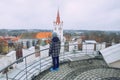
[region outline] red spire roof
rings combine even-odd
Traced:
[[[57,12],[56,23],[56,24],[60,24],[60,20],[59,9]]]

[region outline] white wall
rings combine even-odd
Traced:
[[[106,62],[109,64],[117,61],[120,60],[120,44],[116,44],[116,45],[111,46],[102,50],[99,51],[102,53],[102,54]]]
[[[49,56],[49,49],[47,50],[41,51],[40,54],[41,58]],[[42,50],[50,47],[48,46],[50,45],[46,45],[44,46],[40,46],[40,50]]]

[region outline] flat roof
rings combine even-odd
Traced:
[[[94,40],[85,40],[85,43],[92,43],[90,44],[98,43]]]

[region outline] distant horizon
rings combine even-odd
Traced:
[[[117,31],[115,32],[119,31],[120,31],[120,30],[94,30],[90,29],[92,30],[88,29],[89,30],[85,29],[87,30],[77,29],[63,29],[66,30],[71,30],[76,31],[74,30],[79,31],[79,30],[84,31]],[[20,28],[22,29],[0,29],[1,30],[51,30],[52,31],[54,29],[24,29]]]

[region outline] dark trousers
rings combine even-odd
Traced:
[[[59,56],[55,57],[52,57],[53,65],[53,69],[59,68]]]

